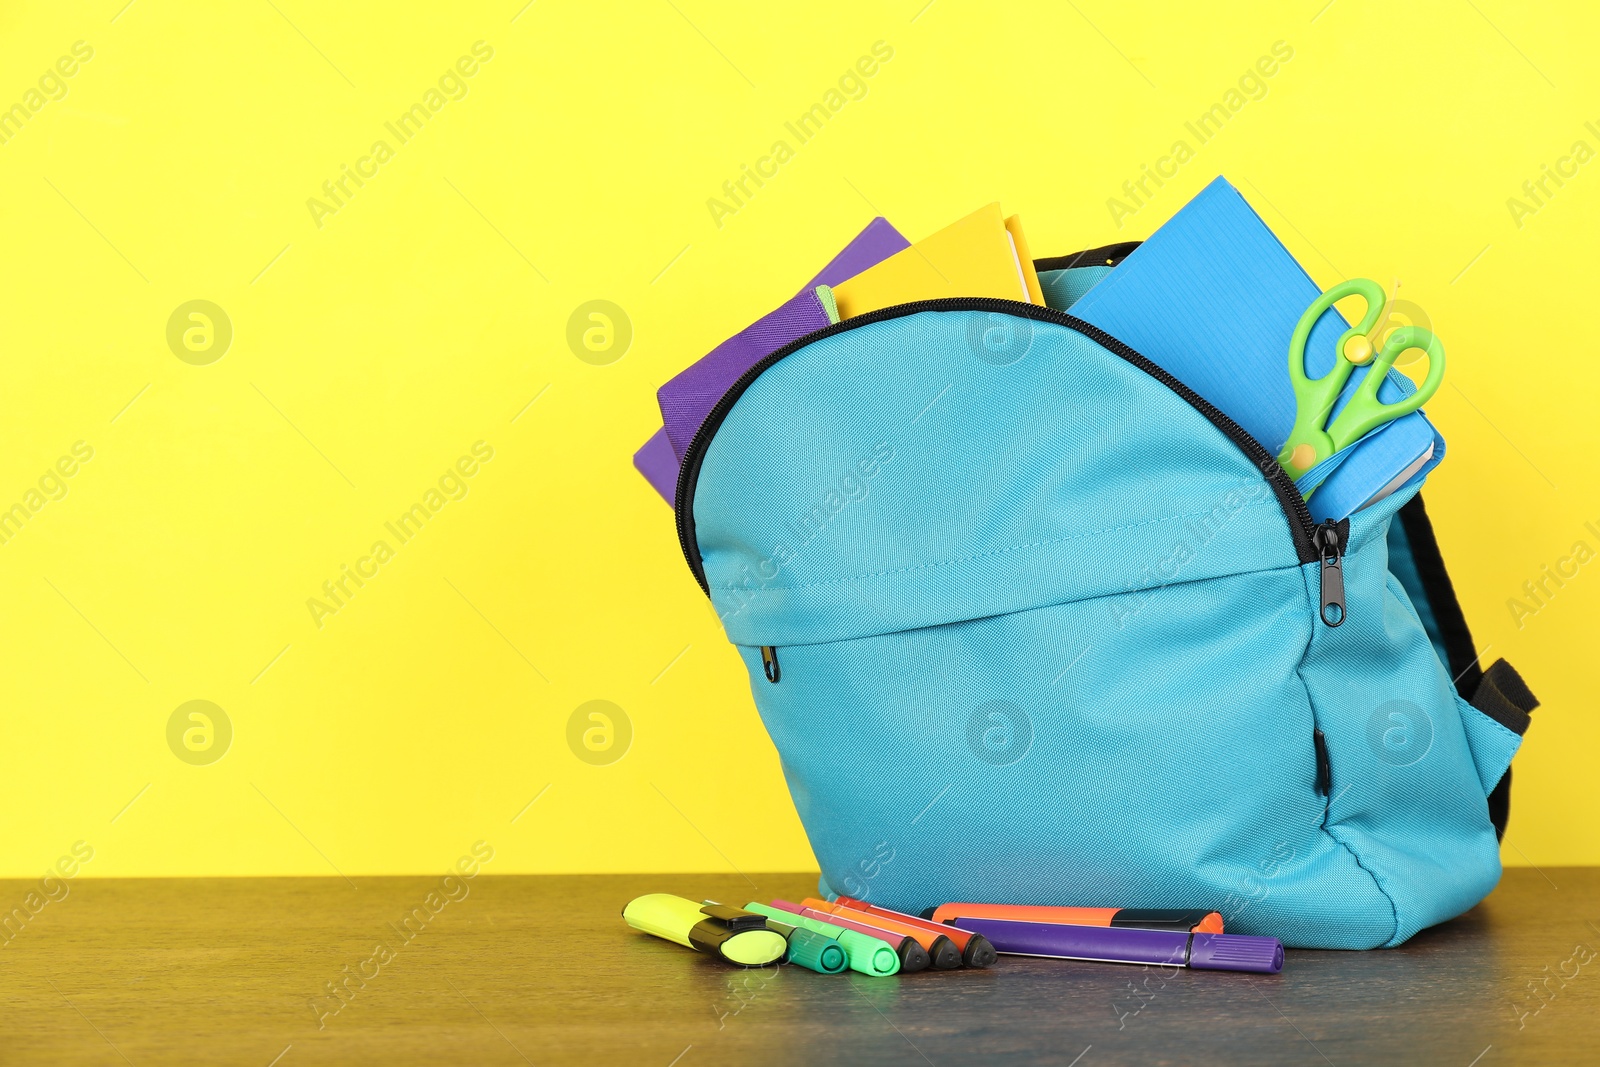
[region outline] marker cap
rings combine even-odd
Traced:
[[[697,926],[691,936],[695,947],[707,952],[713,952],[725,960],[746,967],[760,967],[781,960],[787,947],[785,939],[775,931],[766,929],[731,932],[712,923],[704,923]]]
[[[948,937],[941,935],[934,938],[928,948],[931,960],[931,967],[935,970],[950,970],[960,968],[962,964],[962,953]]]
[[[1192,937],[1188,965],[1195,969],[1224,970],[1275,974],[1283,970],[1284,950],[1281,942],[1275,938],[1245,935],[1194,933]]]
[[[900,957],[886,941],[851,930],[843,930],[837,937],[840,944],[845,947],[853,962],[860,960],[863,972],[876,977],[893,975],[901,969]]]
[[[901,973],[915,973],[929,968],[931,964],[931,958],[925,948],[913,938],[904,937],[899,948],[900,967]]]
[[[971,937],[962,953],[962,961],[965,966],[977,968],[985,968],[994,964],[998,958],[998,954],[991,943],[982,934],[976,934]]]
[[[801,927],[794,927],[788,935],[787,961],[824,974],[836,974],[845,970],[849,963],[846,951],[837,940]]]
[[[770,905],[751,902],[746,909],[784,923],[799,926],[835,940],[845,950],[850,968],[873,977],[886,977],[897,973],[901,967],[900,958],[889,943],[881,939]]]

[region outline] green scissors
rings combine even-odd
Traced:
[[[1442,344],[1432,332],[1420,326],[1403,326],[1392,331],[1377,349],[1373,332],[1388,302],[1380,284],[1367,279],[1350,279],[1331,287],[1308,308],[1297,324],[1289,346],[1288,367],[1296,402],[1296,421],[1278,456],[1279,463],[1296,479],[1333,454],[1345,448],[1381,425],[1417,410],[1437,393],[1446,366]],[[1319,379],[1308,379],[1305,369],[1305,346],[1316,321],[1337,301],[1356,294],[1365,298],[1366,312],[1359,324],[1339,337],[1333,369]],[[1394,403],[1382,403],[1376,396],[1397,356],[1410,349],[1421,349],[1430,361],[1426,379],[1411,396]],[[1356,366],[1372,367],[1336,418],[1329,424],[1328,417]]]

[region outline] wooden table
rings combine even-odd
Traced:
[[[1447,1064],[1453,1067],[1600,1062],[1600,869],[1510,870],[1495,895],[1463,918],[1417,936],[1402,949],[1361,953],[1292,951],[1279,977],[1185,971],[1169,978],[1133,967],[1004,957],[995,968],[872,979],[857,975],[826,977],[802,970],[742,971],[624,927],[621,904],[644,891],[667,891],[734,901],[802,896],[814,888],[814,875],[478,876],[405,940],[394,929],[439,886],[439,878],[76,880],[65,899],[46,904],[0,948],[0,1062],[8,1064],[421,1064],[626,1063],[640,1067],[770,1063],[954,1064],[972,1062],[1078,1064]],[[0,882],[5,909],[22,902],[30,883]],[[344,999],[327,998],[325,984],[347,978]]]

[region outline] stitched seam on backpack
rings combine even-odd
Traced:
[[[1349,853],[1356,865],[1371,878],[1375,888],[1390,906],[1393,924],[1391,933],[1385,941],[1385,946],[1392,943],[1400,928],[1398,905],[1384,887],[1376,871],[1366,865],[1353,846],[1334,832],[1335,827],[1324,824],[1322,829],[1332,840]]]
[[[1467,709],[1480,716],[1491,726],[1519,745],[1523,742],[1525,736],[1505,726],[1491,715],[1453,693],[1452,695],[1458,703],[1458,709]]]
[[[1512,743],[1512,753],[1501,772],[1500,778],[1509,770],[1511,759],[1521,747],[1525,737],[1501,723],[1495,718],[1459,696],[1452,688],[1451,695],[1455,702],[1457,711],[1463,718],[1463,728],[1466,734],[1470,759],[1474,772],[1478,776],[1480,787],[1483,787],[1483,775],[1479,760],[1478,749],[1473,746],[1471,739],[1471,732],[1466,726],[1465,716],[1470,712],[1485,721]],[[1485,788],[1485,797],[1492,791],[1496,786],[1490,785]]]
[[[727,592],[742,592],[753,595],[765,592],[787,592],[873,579],[923,570],[962,564],[995,557],[1018,551],[1051,546],[1157,524],[1178,522],[1213,514],[1215,509],[1206,510],[1165,517],[1057,538],[1022,544],[946,560],[924,563],[888,570],[794,585],[750,587],[738,584],[719,584],[714,587]],[[1279,507],[1275,499],[1241,505],[1240,511],[1255,507]]]
[[[1246,570],[1171,581],[1151,586],[1097,593],[1091,595],[1003,609],[976,615],[933,621],[918,621],[892,629],[817,640],[781,640],[775,643],[787,647],[813,647],[878,638],[954,626],[959,626],[1070,606],[1089,604],[1133,595],[1158,593],[1170,589],[1261,575],[1273,575],[1289,572],[1299,572],[1302,564],[1292,563],[1279,567]],[[732,641],[736,647],[758,648],[765,640]]]

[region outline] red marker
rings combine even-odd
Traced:
[[[989,919],[1073,925],[1219,934],[1224,932],[1223,918],[1218,912],[1199,909],[1127,909],[964,903],[946,903],[933,910],[928,918],[937,923],[957,923],[964,919]]]
[[[878,907],[850,897],[840,896],[837,900],[837,905],[871,917],[869,921],[894,921],[925,932],[944,931],[962,952],[962,961],[966,966],[978,968],[988,967],[996,961],[997,953],[988,939],[981,935],[889,909]]]

